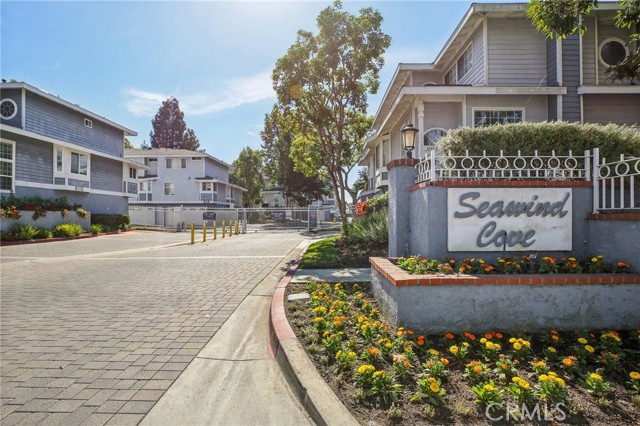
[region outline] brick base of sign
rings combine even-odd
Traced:
[[[373,294],[394,326],[405,326],[422,333],[438,333],[472,331],[479,332],[494,330],[513,332],[518,331],[545,331],[553,328],[562,330],[591,329],[635,329],[640,327],[640,274],[553,274],[471,276],[463,275],[412,275],[396,266],[391,260],[383,258],[371,258],[372,282]]]

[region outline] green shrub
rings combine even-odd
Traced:
[[[92,224],[101,225],[104,230],[107,231],[121,229],[127,229],[130,222],[130,218],[128,215],[106,214],[92,214],[91,219]]]
[[[365,243],[382,244],[388,242],[388,209],[384,208],[373,212],[361,218],[356,218],[348,226],[346,237],[350,242],[359,243]]]
[[[38,228],[30,225],[26,225],[21,223],[16,223],[9,229],[9,235],[8,239],[12,239],[18,241],[23,241],[35,239],[38,234]]]
[[[104,231],[102,225],[98,224],[92,224],[90,229],[92,234],[98,234]]]
[[[542,155],[549,155],[553,149],[559,155],[567,155],[569,150],[573,151],[574,155],[582,155],[585,150],[600,148],[600,158],[605,157],[609,160],[616,160],[623,154],[635,156],[640,156],[640,131],[638,127],[609,124],[605,125],[595,124],[585,124],[562,122],[543,122],[541,123],[520,123],[501,125],[496,125],[479,128],[461,128],[452,130],[445,136],[438,139],[437,144],[438,149],[445,151],[451,150],[454,155],[463,155],[466,149],[472,155],[481,155],[484,149],[490,155],[497,155],[501,149],[508,155],[516,154],[519,149],[523,155],[532,155],[536,149]]]
[[[58,238],[73,237],[81,235],[84,231],[80,225],[73,223],[66,223],[56,226],[53,230],[53,236]]]
[[[37,232],[34,238],[37,239],[47,239],[52,238],[53,235],[51,231],[41,228],[36,228],[37,230]]]

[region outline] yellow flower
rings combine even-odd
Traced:
[[[586,339],[581,337],[581,338],[578,339],[578,342],[584,345],[585,343],[586,345],[587,341]]]
[[[525,380],[520,380],[518,383],[519,386],[526,390],[528,390],[530,388],[530,384]]]
[[[591,373],[590,376],[590,378],[596,381],[602,381],[602,376],[596,373]]]
[[[449,350],[450,352],[455,355],[456,354],[459,352],[459,348],[456,346],[454,345],[449,348]]]
[[[546,366],[546,362],[542,360],[537,362],[534,365],[534,367],[539,368],[544,367]]]
[[[513,337],[509,339],[509,342],[512,343],[516,342],[516,338]]]
[[[469,347],[469,343],[468,342],[464,342],[461,344],[465,347]]]
[[[557,352],[555,348],[553,347],[549,347],[546,349],[550,352],[555,353]]]
[[[640,380],[640,372],[632,371],[629,375],[631,379],[636,380]]]
[[[439,355],[439,351],[436,350],[432,348],[427,351],[430,355],[436,356]]]
[[[514,349],[518,351],[522,349],[522,345],[519,342],[515,342],[513,345]]]
[[[486,344],[486,348],[491,350],[492,348],[493,350],[494,345],[491,341],[487,341]]]
[[[595,263],[599,260],[595,257],[591,259],[591,262]]]
[[[560,385],[560,386],[565,387],[565,381],[563,379],[556,377],[554,381]]]
[[[487,341],[487,339],[483,337],[483,338],[480,339],[480,343],[483,344],[485,344]]]
[[[595,349],[591,346],[589,345],[585,345],[584,349],[591,353],[594,353]]]
[[[375,371],[373,375],[375,377],[380,377],[384,375],[385,374],[384,371],[377,370],[379,371]]]
[[[434,381],[432,381],[430,385],[430,390],[434,393],[439,393],[440,389],[439,385]]]
[[[482,388],[486,391],[496,391],[496,387],[490,384],[487,384]]]
[[[371,365],[365,364],[364,364],[357,369],[357,373],[360,374],[365,374],[371,371],[375,371],[375,367]]]
[[[539,376],[539,380],[542,381],[547,381],[549,377],[548,375],[543,374]]]

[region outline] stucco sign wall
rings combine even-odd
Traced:
[[[570,251],[572,247],[572,190],[568,188],[450,188],[447,193],[448,251]]]

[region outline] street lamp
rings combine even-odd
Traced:
[[[414,127],[412,123],[408,123],[401,131],[403,147],[407,152],[407,158],[412,159],[412,152],[415,148],[416,137],[419,130]]]

